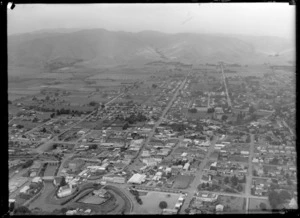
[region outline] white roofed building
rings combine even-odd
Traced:
[[[146,177],[146,175],[142,174],[137,174],[139,173],[135,174],[126,182],[129,183],[136,184],[140,184],[144,182]]]

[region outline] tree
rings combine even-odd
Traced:
[[[31,214],[31,212],[28,208],[24,206],[19,206],[21,207],[16,208],[14,212],[15,215],[18,215]]]
[[[266,210],[267,206],[265,203],[261,202],[259,206],[261,210]]]
[[[228,116],[224,114],[223,116],[222,114],[222,121],[226,121],[228,118]]]
[[[189,109],[188,112],[193,113],[197,113],[197,109],[195,108],[191,108],[193,109]]]
[[[240,192],[244,191],[243,190],[243,188],[241,184],[240,183],[237,187],[237,190]]]
[[[226,184],[230,183],[229,182],[229,177],[225,177],[224,182]]]
[[[24,128],[24,126],[19,124],[15,127],[19,129]]]
[[[157,85],[156,84],[152,84],[152,88],[157,88]]]
[[[97,149],[98,145],[97,147],[97,144],[91,144],[93,145],[89,145],[89,149]]]
[[[252,114],[255,112],[255,108],[252,104],[249,108],[249,113]]]
[[[91,106],[96,106],[98,103],[94,101],[92,101],[88,104]]]
[[[271,206],[273,208],[271,209],[276,209],[279,204],[281,203],[281,198],[279,194],[275,191],[270,191],[269,194],[268,198]]]
[[[285,190],[282,190],[279,195],[280,195],[281,200],[282,198],[282,202],[283,202],[288,199],[291,199],[291,196],[289,192]]]
[[[62,177],[60,184],[60,186],[63,186],[67,185],[65,178],[66,177]]]
[[[163,201],[162,200],[159,204],[160,209],[164,209],[167,208],[168,204],[167,206],[167,202]]]
[[[8,99],[8,104],[12,104],[13,103],[9,100]]]
[[[33,164],[33,160],[31,159],[27,161],[23,164],[22,168],[24,169],[29,167]]]
[[[238,183],[238,178],[234,175],[235,176],[231,177],[231,183],[234,185],[232,186],[236,186]]]
[[[55,113],[51,113],[50,118],[53,118],[55,115]]]

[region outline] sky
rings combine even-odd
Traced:
[[[160,4],[72,4],[61,4],[57,5],[53,4],[17,4],[13,10],[8,9],[8,34],[23,33],[44,29],[61,28],[78,28],[83,29],[98,28],[102,28],[113,31],[118,31],[137,32],[145,30],[151,30],[169,33],[191,32],[200,33],[209,33],[238,34],[260,36],[275,36],[293,39],[295,36],[295,6],[292,6],[287,3],[222,3],[166,4]]]

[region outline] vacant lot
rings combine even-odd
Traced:
[[[168,206],[167,208],[173,209],[180,195],[178,194],[171,193],[155,192],[148,192],[148,194],[140,197],[143,203],[143,205],[139,205],[138,207],[134,207],[134,212],[132,213],[139,214],[161,214],[162,210],[159,207],[159,203],[162,201],[166,201]]]
[[[189,184],[193,181],[194,177],[195,176],[182,175],[178,175],[175,179],[175,181],[173,187],[173,188],[180,189],[184,189],[188,188]]]

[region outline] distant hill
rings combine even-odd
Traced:
[[[189,33],[169,34],[153,31],[144,31],[137,33],[132,33],[120,31],[108,31],[104,29],[88,29],[84,30],[70,29],[58,29],[54,30],[46,30],[23,34],[12,35],[8,37],[8,57],[10,66],[23,66],[32,68],[47,69],[55,69],[72,65],[79,65],[92,67],[109,66],[113,66],[125,64],[144,64],[155,61],[174,62],[179,62],[187,64],[209,63],[223,61],[245,64],[271,62],[283,64],[293,63],[295,58],[294,51],[294,43],[288,40],[276,37],[260,37],[214,34],[203,34]],[[276,57],[269,57],[278,53]]]

